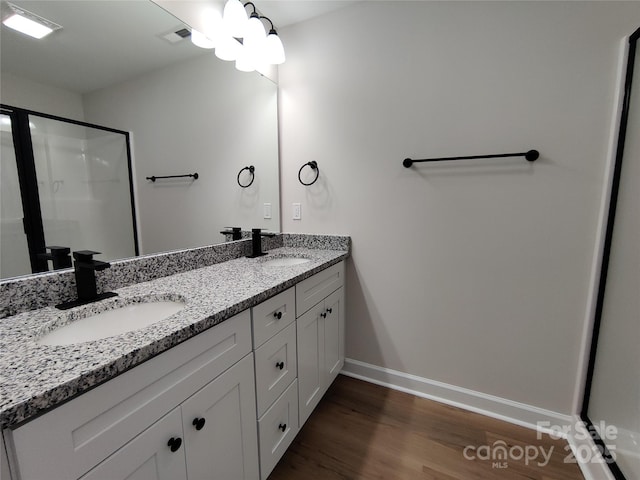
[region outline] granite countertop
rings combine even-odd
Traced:
[[[255,259],[241,258],[117,289],[118,296],[64,312],[50,307],[23,313],[0,320],[0,428],[14,426],[79,394],[127,370],[195,335],[257,304],[347,257],[348,251],[283,247],[271,250],[267,256]],[[99,340],[64,346],[52,346],[38,345],[35,341],[57,326],[72,321],[65,315],[88,311],[97,313],[117,303],[124,304],[154,300],[177,299],[187,302],[184,309],[162,321],[139,330]],[[311,259],[306,263],[290,266],[266,266],[263,261],[280,256],[300,256]]]

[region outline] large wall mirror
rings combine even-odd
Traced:
[[[54,116],[55,120],[33,116],[28,123],[43,159],[37,183],[54,203],[41,208],[54,216],[48,219],[60,236],[45,239],[46,244],[61,243],[73,250],[88,249],[106,252],[100,258],[108,260],[135,255],[132,234],[130,248],[111,249],[100,245],[100,241],[132,223],[131,210],[122,199],[128,189],[126,148],[120,139],[106,138],[102,130],[77,130],[78,125],[56,124],[58,117],[128,133],[131,153],[131,168],[139,253],[144,254],[220,243],[226,238],[219,232],[229,226],[280,231],[276,84],[260,74],[236,71],[234,64],[217,59],[212,50],[198,49],[185,34],[189,26],[149,0],[103,1],[17,0],[10,2],[64,27],[39,41],[2,26],[0,42],[0,104]],[[15,235],[22,225],[16,167],[9,162],[13,139],[8,117],[2,119],[2,191],[19,197],[2,201],[1,248],[14,247],[15,251],[23,247]],[[2,278],[31,273],[28,263],[22,271],[6,259],[15,257],[14,253],[3,255],[0,271]],[[197,173],[199,178],[187,177],[151,181],[146,178]],[[89,208],[98,202],[111,207],[92,214]],[[238,185],[250,183],[248,166],[254,166],[254,180],[246,189]],[[66,213],[80,210],[83,214],[68,218]]]

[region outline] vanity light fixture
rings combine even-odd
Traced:
[[[249,72],[254,70],[258,70],[267,65],[279,65],[285,61],[284,48],[271,20],[267,17],[259,15],[255,5],[251,2],[247,2],[243,5],[239,0],[227,0],[223,11],[222,24],[218,26],[215,42],[215,55],[222,60],[235,61],[237,70]],[[254,9],[248,18],[245,8],[249,5]],[[267,34],[263,20],[269,21],[270,26],[269,33]]]
[[[212,40],[206,36],[202,33],[192,28],[191,33],[191,40],[193,44],[201,48],[206,49],[212,49],[216,47],[216,41]]]
[[[245,9],[245,5],[242,4],[240,0],[227,0],[223,12],[223,20],[229,33],[236,38],[242,38],[248,21],[248,17]]]
[[[235,61],[241,54],[242,44],[237,40],[233,37],[228,35],[226,36],[221,36],[216,46],[215,50],[215,54],[219,59],[227,61]]]
[[[278,65],[284,63],[285,59],[285,54],[283,45],[270,19],[266,17],[260,17],[269,21],[271,28],[265,40],[264,53],[265,61],[269,64]]]
[[[40,39],[48,35],[54,31],[62,29],[62,26],[55,23],[6,1],[7,11],[3,18],[2,23],[6,26],[36,39]]]

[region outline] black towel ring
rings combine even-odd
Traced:
[[[252,164],[251,166],[247,166],[240,170],[237,177],[237,182],[239,186],[243,188],[247,188],[252,185],[253,182],[255,177],[255,168]],[[243,185],[240,181],[240,177],[243,171],[244,171],[248,169],[251,175],[251,179],[249,183],[245,185]]]
[[[318,165],[316,161],[310,161],[302,166],[299,171],[298,174],[298,178],[301,184],[305,186],[309,186],[313,184],[318,180],[320,171]],[[312,169],[316,171],[316,175],[314,179],[314,180],[309,183],[306,183],[302,181],[301,176],[302,171],[305,166],[309,166]]]

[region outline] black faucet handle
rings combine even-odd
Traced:
[[[262,232],[262,229],[260,228],[253,228],[252,230],[252,234],[255,235],[262,237],[272,237],[276,235],[276,233],[272,232]]]
[[[93,259],[93,255],[97,255],[101,253],[101,252],[94,251],[90,250],[82,250],[80,251],[75,251],[73,252],[73,256],[76,260],[89,262]]]
[[[69,254],[70,254],[71,250],[69,247],[59,246],[46,246],[45,248],[50,250],[51,251],[51,255],[55,257],[65,256]]]

